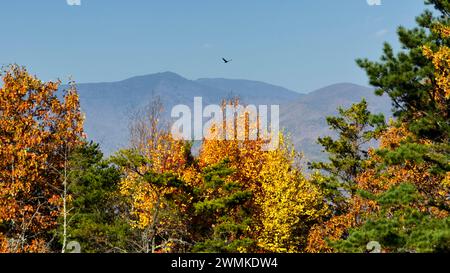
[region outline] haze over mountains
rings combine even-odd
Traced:
[[[326,122],[326,117],[336,115],[339,107],[347,108],[353,104],[359,102],[364,98],[368,103],[369,110],[373,113],[383,113],[387,119],[391,117],[391,104],[390,99],[386,96],[381,97],[374,94],[374,89],[350,83],[339,83],[316,90],[305,95],[293,102],[282,105],[280,121],[282,127],[286,129],[291,135],[296,148],[300,151],[303,151],[306,158],[310,160],[324,159],[325,155],[321,151],[321,146],[317,144],[317,137],[322,136],[333,135],[333,132],[330,131]]]
[[[290,133],[297,150],[304,151],[306,159],[314,159],[323,158],[320,147],[316,143],[317,137],[330,134],[325,120],[326,116],[336,114],[339,106],[347,107],[363,98],[367,99],[371,111],[384,113],[388,116],[391,108],[389,98],[376,96],[371,88],[364,87],[349,83],[342,83],[330,86],[304,94],[266,83],[246,80],[218,79],[206,79],[190,80],[171,72],[153,74],[135,77],[118,82],[102,83],[86,83],[77,85],[80,96],[81,106],[86,115],[85,128],[89,138],[99,143],[105,153],[109,154],[128,145],[128,126],[131,113],[137,109],[144,107],[156,96],[160,97],[168,118],[173,105],[184,104],[192,107],[194,98],[199,96],[203,98],[203,105],[212,104],[219,104],[223,99],[235,97],[239,97],[243,103],[258,105],[265,104],[270,105],[279,104],[281,113],[280,120],[280,126]]]

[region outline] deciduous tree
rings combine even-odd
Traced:
[[[82,140],[83,124],[83,118],[80,111],[78,97],[74,86],[64,93],[63,99],[58,99],[57,94],[59,86],[58,82],[43,82],[32,76],[22,67],[13,65],[6,70],[3,76],[3,86],[0,91],[0,228],[2,251],[9,252],[24,252],[49,251],[52,246],[51,230],[55,228],[59,216],[63,208],[62,199],[64,195],[64,172],[67,166],[67,154]]]

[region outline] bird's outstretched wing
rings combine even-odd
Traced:
[[[221,59],[226,63],[229,62],[224,58]]]

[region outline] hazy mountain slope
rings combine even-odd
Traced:
[[[380,97],[375,95],[373,89],[349,83],[340,83],[316,90],[281,108],[281,115],[280,120],[281,126],[291,133],[295,146],[303,151],[308,160],[324,159],[324,154],[321,154],[321,148],[316,142],[318,137],[332,134],[326,123],[326,117],[332,115],[337,115],[337,107],[348,107],[364,98],[368,103],[370,111],[374,113],[383,113],[389,118],[391,106],[390,101],[387,97]]]
[[[202,96],[204,105],[213,103],[219,104],[222,99],[237,96],[245,103],[257,104],[280,104],[281,115],[280,119],[281,127],[286,129],[291,135],[297,149],[304,151],[306,159],[318,159],[324,157],[319,146],[315,144],[317,137],[330,134],[325,121],[326,116],[337,114],[337,107],[342,106],[347,107],[354,103],[366,98],[372,111],[377,112],[389,113],[390,104],[388,99],[375,96],[372,89],[365,87],[347,83],[337,84],[320,89],[307,94],[301,94],[281,87],[259,82],[242,80],[210,79],[189,80],[170,72],[161,73],[131,78],[123,81],[108,83],[91,83],[78,85],[82,110],[86,113],[85,127],[89,138],[99,143],[107,155],[121,148],[126,147],[128,143],[128,127],[130,113],[145,106],[156,96],[160,97],[164,105],[167,118],[173,106],[179,104],[185,104],[192,107],[194,97]]]
[[[296,100],[304,95],[292,91],[285,88],[269,84],[263,82],[244,80],[236,80],[230,79],[216,78],[214,79],[198,79],[197,82],[210,87],[221,89],[226,94],[231,95],[237,95],[244,101],[255,105],[262,104],[268,105],[275,104],[283,104],[289,101]]]
[[[94,140],[99,142],[106,153],[116,150],[128,144],[128,127],[130,114],[137,109],[143,107],[149,103],[154,96],[159,96],[165,105],[165,109],[171,109],[173,105],[180,104],[192,104],[194,96],[203,96],[205,103],[211,103],[208,98],[214,98],[221,95],[223,91],[201,85],[186,79],[174,73],[166,72],[145,76],[141,76],[128,79],[123,81],[110,83],[102,83],[80,84],[78,86],[82,110],[86,113],[86,121],[85,126],[88,136]]]
[[[192,107],[194,97],[199,96],[203,98],[203,104],[219,104],[223,99],[238,96],[246,103],[259,104],[282,104],[300,98],[301,94],[280,87],[259,82],[240,80],[210,80],[206,79],[194,81],[186,79],[172,72],[165,72],[156,74],[134,77],[123,81],[108,83],[90,83],[78,85],[82,110],[86,113],[86,121],[85,126],[88,137],[100,143],[104,151],[108,154],[128,144],[128,127],[130,113],[148,104],[154,96],[159,96],[164,104],[167,117],[174,105],[185,104]],[[216,89],[214,86],[216,81],[221,82]],[[262,90],[263,95],[258,95],[258,90]]]

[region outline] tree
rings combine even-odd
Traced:
[[[135,230],[140,233],[141,241],[133,241],[136,247],[134,252],[159,252],[184,251],[188,246],[185,237],[188,223],[185,202],[190,185],[183,176],[189,171],[192,164],[191,144],[184,141],[175,140],[170,134],[167,126],[161,123],[160,115],[162,111],[160,100],[156,98],[144,109],[134,115],[130,125],[131,133],[131,148],[120,151],[111,159],[124,172],[120,185],[120,192],[127,201],[130,211],[129,222]]]
[[[315,224],[326,214],[328,207],[323,201],[323,197],[318,187],[305,178],[299,165],[301,155],[296,152],[292,144],[282,135],[280,135],[280,145],[279,149],[267,152],[265,155],[262,167],[258,178],[261,184],[261,189],[255,200],[257,206],[258,222],[255,227],[258,235],[258,246],[265,252],[289,252],[293,253],[305,250],[307,236],[311,227]]]
[[[431,246],[448,243],[448,234],[440,231],[447,229],[449,212],[449,190],[447,182],[450,169],[448,77],[449,16],[450,4],[442,0],[430,0],[425,3],[433,5],[437,12],[425,11],[417,20],[419,26],[411,31],[400,26],[398,33],[404,50],[395,56],[391,46],[385,44],[383,55],[380,62],[373,62],[366,59],[356,61],[367,72],[371,84],[378,88],[377,95],[388,94],[393,102],[393,108],[396,119],[383,134],[380,148],[370,150],[363,169],[356,178],[356,195],[348,199],[348,211],[344,214],[333,217],[322,225],[314,228],[310,235],[309,246],[310,251],[333,251],[333,246],[342,251],[361,251],[369,240],[379,240],[385,245],[386,251],[414,251],[423,252],[434,251],[438,248]]]
[[[438,231],[447,228],[450,210],[448,177],[450,172],[450,131],[449,116],[450,110],[449,91],[449,44],[450,40],[449,21],[450,4],[446,1],[434,0],[426,2],[435,6],[436,13],[427,11],[416,19],[420,27],[410,30],[399,28],[398,32],[405,51],[396,56],[387,44],[380,63],[371,62],[367,60],[357,61],[366,71],[373,85],[379,88],[378,94],[387,93],[392,99],[397,120],[393,125],[387,142],[376,153],[373,157],[378,163],[375,167],[377,174],[373,179],[366,175],[364,180],[367,185],[377,185],[372,182],[378,180],[385,190],[397,192],[399,183],[411,183],[420,197],[410,202],[407,208],[387,206],[391,204],[381,203],[381,211],[377,214],[369,215],[368,219],[377,219],[380,232],[388,232],[404,239],[395,245],[385,241],[387,251],[404,251],[404,249],[420,252],[436,251],[436,245],[441,245],[442,240],[448,243],[448,234]],[[340,246],[347,244],[366,231],[374,227],[365,225],[350,234],[350,238]],[[401,234],[402,229],[408,230],[408,225],[396,226],[398,214],[402,219],[411,220],[411,234]],[[394,217],[385,221],[387,208]],[[392,201],[401,202],[400,197]],[[422,237],[425,233],[429,237]]]
[[[418,225],[430,221],[444,223],[448,217],[449,195],[448,186],[442,183],[442,177],[428,171],[430,167],[428,163],[407,162],[400,164],[385,166],[385,159],[377,152],[381,150],[396,151],[411,134],[405,127],[391,122],[390,127],[380,136],[380,147],[376,149],[370,149],[368,158],[365,163],[366,168],[356,178],[357,183],[356,194],[348,199],[348,208],[345,214],[334,216],[320,225],[315,226],[309,236],[308,250],[312,252],[351,251],[360,251],[369,242],[381,238],[375,232],[375,227],[380,228],[379,232],[397,234],[404,228],[386,219],[391,219],[394,214],[400,217],[416,217],[416,214],[410,214],[413,210],[421,214],[423,222],[415,223]],[[414,199],[406,196],[408,205],[407,211],[402,207],[392,206],[388,203],[380,202],[380,198],[389,195],[388,191],[398,192],[400,185],[409,185],[414,188]],[[357,237],[358,244],[350,243],[354,248],[350,247],[346,241],[356,239],[351,236],[369,226],[363,227],[368,222],[372,223],[369,235],[375,236],[363,245],[362,238],[367,239],[367,237]],[[432,235],[433,226],[416,227],[423,231],[429,227],[428,233]],[[397,241],[398,250],[407,248],[406,244],[401,246]],[[402,202],[403,195],[397,194],[400,199],[391,202]],[[424,250],[409,247],[411,251],[420,251]],[[425,237],[421,239],[417,238],[416,243],[420,240],[426,240]]]
[[[376,205],[372,202],[365,202],[356,194],[360,188],[359,178],[368,168],[367,161],[370,156],[369,145],[383,133],[385,128],[384,115],[374,115],[369,112],[367,103],[364,99],[361,102],[353,105],[347,109],[339,108],[339,116],[326,118],[331,129],[338,132],[338,136],[336,140],[331,137],[319,138],[319,142],[329,155],[329,162],[311,162],[309,168],[318,170],[311,175],[310,181],[320,187],[325,201],[331,208],[310,230],[307,240],[306,252],[332,252],[333,248],[327,242],[337,240],[345,236],[349,228],[359,224],[361,216],[371,210]]]
[[[266,141],[260,137],[259,130],[257,122],[250,122],[247,111],[235,115],[233,118],[228,120],[224,119],[222,124],[213,124],[209,129],[208,134],[203,141],[198,159],[200,167],[209,166],[219,163],[225,159],[230,160],[230,167],[236,171],[232,175],[234,180],[240,183],[250,189],[256,194],[260,189],[260,183],[257,178],[264,163],[263,157],[266,153],[263,148]],[[222,102],[223,113],[225,111],[225,107],[229,106],[237,108],[240,104],[238,99]],[[257,139],[250,139],[249,135],[257,130]],[[238,124],[244,125],[244,130],[238,131]],[[227,140],[225,137],[226,134],[233,136]]]
[[[399,184],[380,194],[372,197],[380,204],[380,209],[375,213],[369,215],[363,225],[350,230],[348,238],[336,242],[332,244],[337,251],[346,252],[364,252],[369,241],[376,241],[380,243],[383,252],[393,252],[397,253],[402,252],[450,252],[450,217],[440,218],[429,211],[420,209],[417,204],[426,201],[413,184]],[[427,206],[424,202],[423,206]]]
[[[160,150],[159,151],[161,156],[167,155],[165,164],[168,168],[158,169],[161,167],[158,162],[154,163],[134,150],[124,150],[117,153],[112,159],[114,163],[121,167],[124,176],[120,184],[120,192],[126,199],[131,210],[129,220],[132,227],[140,231],[142,237],[135,252],[140,252],[153,253],[162,249],[166,249],[167,245],[175,242],[185,244],[183,239],[186,221],[183,221],[183,194],[188,191],[188,187],[182,178],[181,173],[183,162],[176,161],[179,155],[174,145]],[[181,145],[181,143],[173,142],[176,145]],[[174,165],[167,163],[172,161]]]
[[[83,137],[83,118],[80,111],[78,96],[73,85],[65,92],[62,101],[56,95],[60,83],[49,82],[44,83],[29,74],[24,68],[14,65],[4,72],[3,80],[4,84],[0,91],[0,182],[0,239],[4,252],[24,252],[49,251],[52,247],[53,238],[51,234],[57,223],[57,219],[63,208],[64,190],[67,185],[64,174],[67,169],[67,153],[79,144]]]
[[[127,252],[131,250],[129,244],[129,239],[135,236],[130,226],[126,220],[129,213],[128,208],[119,192],[119,186],[121,174],[117,167],[113,166],[103,159],[103,155],[98,144],[89,143],[85,143],[70,154],[70,172],[68,177],[69,183],[68,192],[70,199],[68,206],[67,236],[69,240],[73,240],[80,243],[82,252],[91,253]]]
[[[370,83],[378,89],[376,93],[380,95],[388,94],[393,103],[394,116],[402,123],[406,125],[411,137],[401,145],[403,147],[384,156],[389,159],[388,164],[395,164],[409,160],[420,163],[424,161],[431,163],[430,170],[442,174],[448,173],[450,169],[449,159],[450,149],[449,145],[450,141],[450,101],[448,95],[448,49],[450,42],[448,33],[450,6],[447,0],[429,0],[425,2],[434,6],[436,12],[426,11],[417,18],[418,27],[411,30],[400,27],[398,33],[403,50],[395,56],[391,46],[386,43],[380,62],[373,62],[366,59],[356,61],[366,72],[370,79]],[[433,143],[430,145],[420,144],[421,139]]]
[[[203,142],[198,161],[201,168],[218,164],[224,159],[228,159],[230,168],[235,171],[230,175],[230,179],[252,193],[252,199],[245,204],[252,217],[249,238],[256,242],[256,248],[241,250],[248,252],[252,251],[267,252],[295,252],[305,248],[306,237],[310,228],[324,212],[322,201],[323,197],[320,193],[318,188],[303,177],[302,171],[297,164],[299,157],[289,142],[281,133],[279,136],[281,145],[273,151],[266,151],[262,148],[265,142],[259,131],[258,121],[251,122],[246,112],[234,117],[234,122],[230,120],[224,120],[223,124],[216,124],[211,127],[210,134]],[[237,137],[238,131],[235,125],[240,122],[245,124],[245,130],[240,132],[246,137],[224,140],[216,134],[227,132]],[[239,105],[239,101],[235,100],[223,103],[233,106]],[[248,138],[256,130],[257,139]],[[230,126],[230,121],[234,126]]]
[[[254,242],[249,236],[249,232],[251,224],[251,212],[248,205],[252,197],[252,192],[248,190],[241,184],[230,179],[230,175],[234,171],[227,166],[229,162],[225,161],[207,168],[203,169],[203,183],[199,188],[198,201],[194,203],[195,215],[203,220],[200,228],[196,228],[201,234],[202,240],[194,243],[193,252],[228,253],[233,253],[246,250],[251,249]]]
[[[357,184],[356,178],[365,168],[364,163],[368,156],[367,150],[369,145],[377,137],[384,127],[385,123],[383,115],[374,115],[369,112],[367,102],[363,99],[360,103],[352,105],[350,108],[346,109],[339,108],[339,116],[333,117],[327,117],[327,122],[332,130],[338,132],[338,140],[331,137],[318,138],[318,142],[324,147],[324,151],[329,154],[329,162],[314,162],[310,163],[310,169],[321,171],[323,175],[317,173],[312,177],[322,188],[326,195],[326,201],[334,207],[334,214],[346,213],[348,195],[353,196],[355,193]]]

